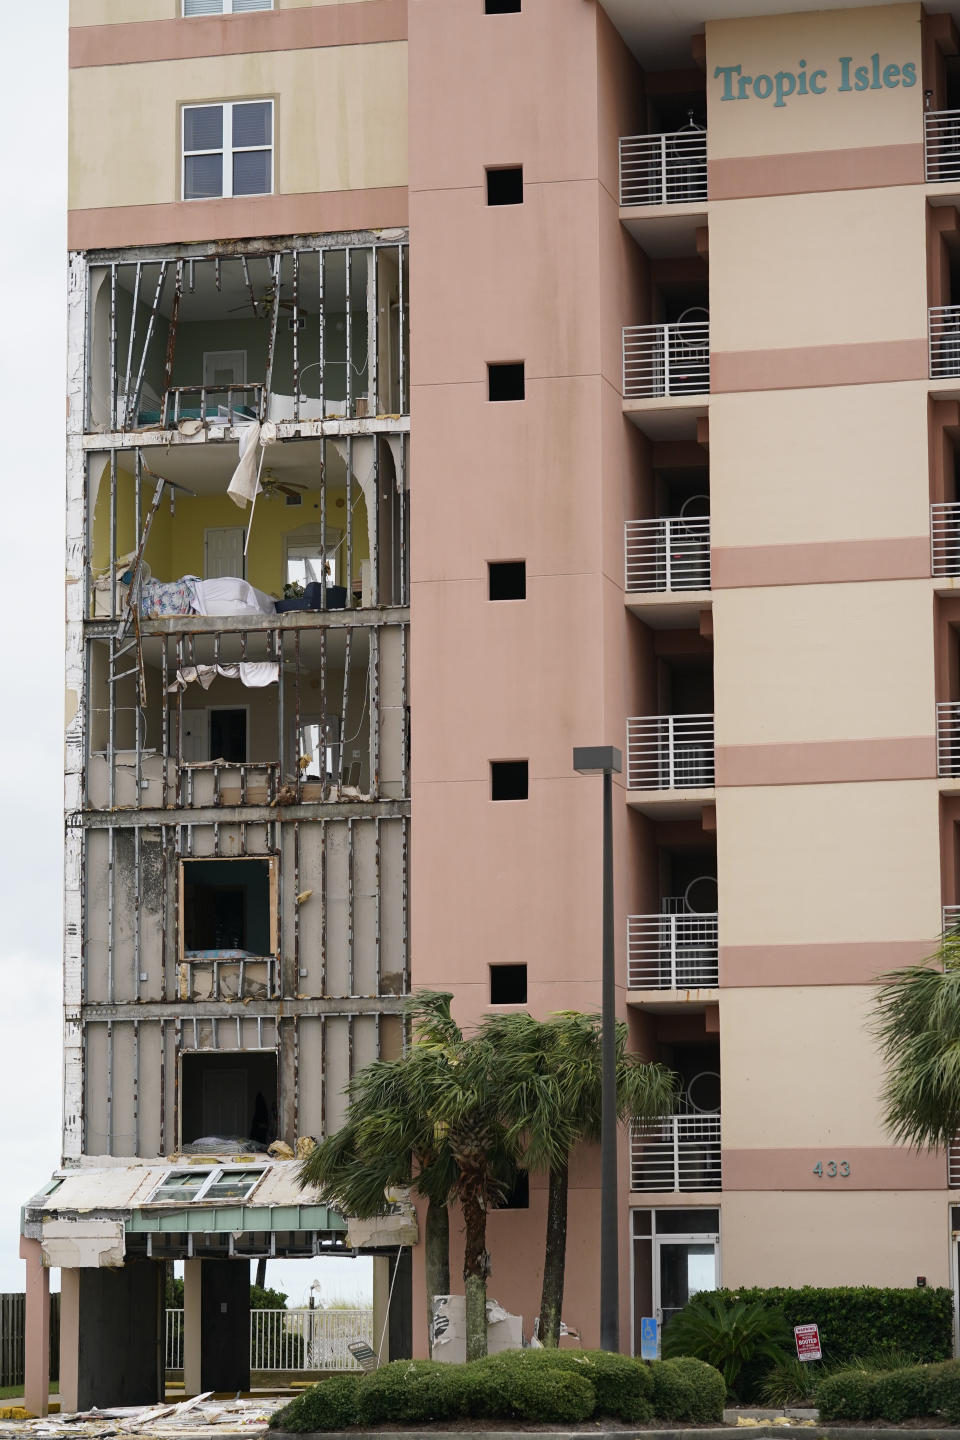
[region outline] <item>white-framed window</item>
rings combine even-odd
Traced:
[[[183,16],[187,18],[205,16],[215,16],[269,10],[273,10],[273,0],[183,0]]]
[[[298,583],[303,586],[312,581],[320,581],[325,568],[327,585],[337,584],[339,551],[343,533],[339,530],[327,527],[324,533],[319,527],[307,526],[288,534],[286,541],[286,556],[285,579],[286,583]]]
[[[176,1201],[182,1203],[193,1203],[201,1200],[242,1201],[247,1199],[264,1173],[263,1168],[234,1168],[219,1166],[212,1168],[202,1168],[173,1172],[163,1178],[158,1186],[150,1197],[150,1203],[161,1201]]]
[[[258,100],[205,105],[184,105],[182,111],[182,196],[184,200],[267,194],[273,191],[273,100]]]

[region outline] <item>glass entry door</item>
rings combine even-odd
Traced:
[[[661,1331],[669,1321],[697,1292],[717,1289],[717,1243],[702,1236],[673,1234],[655,1237],[654,1293],[656,1314]]]

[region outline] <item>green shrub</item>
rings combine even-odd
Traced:
[[[589,1351],[552,1349],[532,1350],[508,1351],[474,1363],[496,1374],[503,1370],[513,1373],[517,1367],[547,1372],[563,1372],[578,1375],[588,1379],[595,1393],[595,1415],[603,1415],[633,1423],[643,1423],[653,1418],[653,1408],[650,1402],[652,1387],[649,1369],[644,1363],[630,1357],[603,1351]]]
[[[504,1352],[461,1368],[469,1372],[473,1403],[469,1413],[475,1418],[528,1420],[549,1423],[575,1423],[591,1417],[597,1408],[597,1393],[588,1378],[556,1362],[557,1352],[520,1350]]]
[[[357,1421],[364,1425],[386,1422],[419,1422],[453,1419],[473,1413],[469,1367],[424,1360],[399,1360],[362,1377],[358,1387],[356,1403]]]
[[[333,1376],[309,1388],[270,1418],[270,1428],[287,1432],[304,1433],[344,1429],[356,1422],[357,1393],[363,1377],[353,1374]]]
[[[790,1329],[797,1325],[817,1322],[825,1358],[833,1362],[850,1360],[888,1346],[914,1352],[926,1362],[946,1361],[952,1354],[953,1292],[945,1287],[910,1288],[866,1287],[810,1287],[790,1289],[782,1287],[738,1289],[714,1292],[725,1299],[760,1303],[781,1313]]]
[[[825,1377],[816,1389],[821,1420],[883,1420],[898,1424],[909,1419],[940,1417],[953,1424],[960,1420],[960,1360],[931,1365],[911,1366],[889,1371],[848,1369]]]
[[[706,1423],[721,1421],[726,1397],[726,1386],[722,1376],[711,1366],[691,1357],[678,1357],[654,1362],[648,1367],[652,1383],[651,1399],[654,1415],[658,1420],[692,1421]]]
[[[795,1356],[785,1355],[774,1362],[764,1375],[759,1387],[761,1398],[765,1405],[778,1408],[813,1405],[817,1385],[824,1374],[820,1362],[802,1362]]]
[[[832,1375],[827,1375],[819,1383],[816,1390],[816,1403],[822,1420],[859,1420],[873,1417],[873,1393],[876,1381],[876,1373],[856,1370],[844,1370]]]
[[[762,1360],[775,1361],[785,1353],[792,1337],[781,1312],[758,1301],[747,1301],[716,1292],[700,1292],[678,1313],[663,1332],[663,1354],[665,1359],[688,1356],[697,1358],[719,1370],[730,1393],[734,1392],[745,1367],[754,1366]]]

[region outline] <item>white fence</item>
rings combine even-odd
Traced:
[[[628,592],[667,592],[685,590],[705,590],[710,588],[710,517],[679,517],[627,522],[625,526],[625,587]]]
[[[960,702],[938,702],[937,707],[937,742],[938,776],[960,776]]]
[[[690,126],[677,132],[620,138],[619,146],[620,170],[620,206],[639,206],[704,201],[707,197],[707,155],[706,132]]]
[[[665,1192],[717,1190],[721,1189],[721,1164],[720,1113],[713,1112],[675,1115],[647,1121],[634,1120],[631,1130],[631,1190]]]
[[[673,716],[631,717],[627,723],[627,789],[659,790],[709,787],[714,785],[714,718],[712,714],[686,714]]]
[[[653,990],[712,988],[718,987],[718,915],[688,912],[678,913],[628,916],[627,925],[628,988]]]
[[[954,503],[931,504],[931,566],[933,575],[960,575],[960,504]]]
[[[250,1312],[250,1368],[257,1371],[352,1371],[360,1368],[346,1346],[357,1339],[374,1346],[372,1310],[348,1310],[302,1309],[258,1310]],[[183,1369],[183,1309],[168,1309],[166,1313],[166,1369],[173,1370]]]
[[[960,305],[929,307],[929,372],[931,378],[954,377],[960,375]]]
[[[960,111],[932,111],[925,114],[924,120],[925,176],[928,183],[960,181]]]
[[[623,394],[625,398],[645,398],[705,393],[709,391],[710,379],[709,344],[709,320],[652,325],[623,327]]]

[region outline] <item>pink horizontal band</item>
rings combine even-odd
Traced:
[[[708,160],[708,193],[711,200],[732,199],[917,184],[924,183],[923,144],[913,143],[757,156],[720,158]]]
[[[931,574],[930,538],[926,535],[885,539],[820,541],[810,543],[736,547],[714,547],[711,552],[712,588],[718,589],[754,586],[830,583],[927,578]]]
[[[833,740],[816,742],[717,746],[716,751],[716,786],[790,785],[936,778],[937,772],[936,740],[932,736]]]
[[[77,27],[70,29],[69,62],[71,69],[336,46],[404,41],[407,37],[407,0],[356,0],[352,2],[229,16],[147,21]]]
[[[847,384],[871,384],[928,378],[928,341],[924,338],[749,351],[710,352],[711,393],[727,393],[783,389],[825,387]]]
[[[841,985],[870,985],[884,972],[924,962],[936,949],[937,937],[926,939],[794,944],[721,945],[719,951],[719,982],[721,988]]]
[[[899,1147],[849,1147],[827,1140],[822,1147],[787,1149],[735,1149],[722,1151],[722,1178],[724,1191],[815,1191],[832,1194],[847,1191],[947,1190],[946,1157],[942,1151],[917,1152]],[[831,1163],[837,1166],[837,1175],[828,1174]],[[849,1170],[848,1176],[840,1173],[845,1164]],[[818,1163],[821,1167],[821,1174],[814,1172]]]
[[[337,231],[405,227],[408,222],[408,196],[406,186],[223,199],[151,205],[110,207],[70,211],[68,219],[68,247],[72,250],[106,249],[139,245],[243,239],[260,235],[283,236]]]

